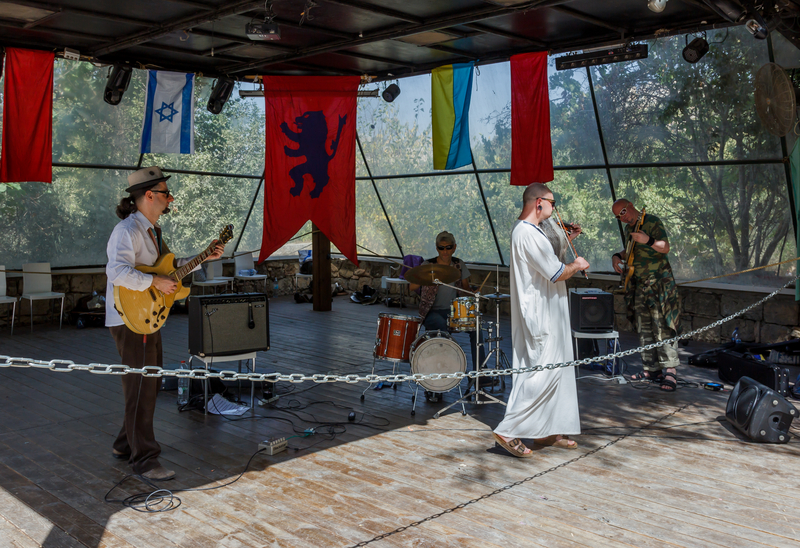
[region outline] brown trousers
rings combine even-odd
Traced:
[[[124,454],[130,454],[129,463],[135,473],[140,474],[160,466],[158,459],[162,449],[155,439],[153,423],[157,397],[161,382],[161,377],[145,377],[139,374],[125,374],[121,378],[124,401],[124,416],[123,425],[118,436],[113,445],[113,449]],[[146,336],[146,348],[143,344],[143,336],[133,332],[125,325],[109,327],[123,365],[140,368],[144,365],[161,367],[163,364],[162,355],[161,332]]]

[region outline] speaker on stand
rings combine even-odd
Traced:
[[[731,392],[726,408],[726,417],[730,424],[755,442],[778,443],[787,443],[789,439],[789,428],[793,419],[798,415],[798,410],[782,396],[775,391],[760,383],[748,377],[742,377]]]

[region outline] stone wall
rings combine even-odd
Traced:
[[[729,341],[734,328],[738,328],[738,335],[743,341],[767,343],[790,339],[792,329],[800,325],[800,308],[792,295],[778,295],[745,315],[701,334],[696,340],[714,343]],[[761,299],[766,294],[718,288],[681,287],[679,291],[683,306],[682,323],[685,332],[708,325]],[[362,260],[357,267],[347,259],[332,259],[332,283],[338,283],[349,292],[361,290],[366,284],[381,291],[383,296],[399,299],[402,290],[407,307],[413,310],[419,303],[419,295],[407,292],[407,286],[388,284],[387,290],[381,290],[382,277],[397,277],[396,264],[383,260]],[[105,292],[106,277],[100,268],[86,273],[53,273],[53,290],[66,293],[65,306],[65,324],[77,302],[94,291]],[[299,271],[299,263],[296,259],[268,261],[256,267],[258,273],[267,275],[266,292],[271,296],[292,294],[296,291],[295,276]],[[474,287],[480,287],[490,272],[491,274],[481,293],[487,294],[495,292],[495,269],[491,267],[472,266],[470,282]],[[59,309],[55,301],[35,301],[34,306],[34,323],[57,322]],[[592,287],[614,293],[617,287],[617,280],[584,279],[577,276],[568,281],[568,287]],[[623,295],[615,294],[614,300],[616,327],[618,331],[634,331],[625,316]],[[264,291],[264,282],[244,282],[236,281],[236,291],[255,292]],[[17,325],[30,325],[30,308],[27,300],[17,310]],[[19,296],[23,286],[21,277],[7,277],[8,295]],[[11,305],[0,305],[0,326],[10,326]],[[506,269],[500,271],[500,293],[508,293],[509,275]],[[494,303],[482,301],[481,308],[485,313],[495,315]],[[233,276],[234,264],[224,264],[223,271],[224,276]],[[501,315],[508,315],[510,302],[501,300]],[[297,281],[300,291],[308,287],[308,278]],[[194,287],[192,294],[202,294],[202,289]]]

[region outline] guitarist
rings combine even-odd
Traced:
[[[633,266],[633,271],[625,296],[627,315],[637,332],[642,346],[674,337],[678,334],[680,322],[680,302],[677,288],[667,254],[670,249],[667,233],[662,222],[656,215],[640,213],[629,200],[621,199],[613,203],[612,213],[623,224],[626,240],[631,239],[634,243],[625,267]],[[677,368],[679,364],[677,343],[642,352],[643,371],[632,376],[632,380],[652,380],[660,383],[662,391],[673,392],[677,389]],[[613,269],[618,273],[623,273],[624,250],[612,256]],[[644,215],[639,231],[635,229],[642,215]]]
[[[144,337],[131,331],[124,323],[114,306],[113,286],[118,285],[142,292],[153,286],[167,295],[177,290],[177,282],[168,276],[148,274],[135,270],[136,266],[153,265],[161,254],[169,252],[161,238],[161,228],[157,225],[161,215],[169,213],[169,205],[174,199],[166,184],[170,176],[164,176],[160,168],[155,166],[138,170],[128,177],[128,196],[121,199],[115,213],[123,220],[115,226],[107,245],[106,324],[113,337],[123,365],[139,368],[145,365],[162,367],[161,330]],[[172,479],[175,473],[161,465],[158,459],[162,449],[155,439],[153,426],[155,406],[161,378],[128,374],[121,377],[125,405],[123,426],[113,446],[112,454],[115,458],[127,460],[134,472],[152,480]],[[218,241],[214,251],[206,260],[212,260],[222,256],[225,247]],[[191,259],[179,259],[177,267],[186,263]]]

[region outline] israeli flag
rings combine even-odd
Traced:
[[[173,153],[190,154],[194,153],[194,92],[194,74],[177,73],[149,70],[148,75],[145,110],[140,146],[140,153]]]

